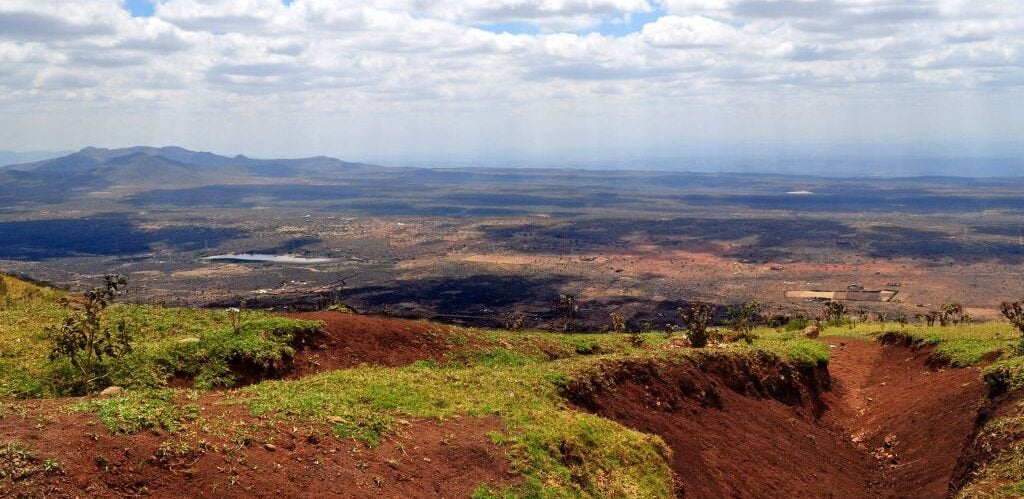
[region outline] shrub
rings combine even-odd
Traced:
[[[60,298],[59,303],[72,311],[59,326],[51,326],[46,329],[46,335],[54,344],[49,356],[51,361],[66,361],[71,368],[67,382],[70,392],[78,394],[83,393],[99,385],[111,372],[105,361],[119,358],[131,351],[130,336],[125,320],[118,321],[114,330],[101,324],[101,312],[109,306],[127,283],[127,277],[120,275],[106,275],[104,285],[85,292],[80,298]]]
[[[753,342],[754,337],[752,333],[755,326],[760,322],[761,316],[760,312],[762,307],[757,301],[752,300],[741,305],[729,307],[727,311],[727,326],[738,335],[737,339],[741,339],[749,344]]]
[[[670,338],[674,335],[675,331],[675,325],[671,323],[666,323],[664,329],[665,334],[666,338]]]
[[[611,313],[609,320],[608,330],[615,333],[622,333],[626,332],[626,325],[625,318],[621,314],[615,313]]]
[[[579,308],[575,296],[564,294],[559,296],[555,309],[556,315],[561,324],[562,330],[568,332],[575,328],[575,321],[579,312]]]
[[[1024,301],[1017,301],[1015,302],[1003,302],[1001,306],[1001,312],[1006,319],[1021,333],[1021,340],[1017,348],[1018,353],[1024,354]]]
[[[715,306],[699,300],[680,307],[679,312],[681,321],[686,328],[687,332],[687,336],[692,346],[698,348],[702,348],[706,346],[709,338],[708,328],[714,315]]]
[[[522,330],[525,326],[526,318],[522,313],[508,313],[503,319],[503,325],[506,330],[517,332]]]
[[[937,311],[931,311],[925,314],[919,314],[915,317],[919,320],[917,321],[926,323],[928,327],[934,326],[941,314]]]
[[[970,316],[966,314],[963,306],[957,303],[953,303],[951,304],[944,304],[940,306],[940,311],[937,312],[940,325],[944,327],[958,324],[970,322]]]
[[[845,320],[845,316],[847,309],[845,304],[837,301],[826,301],[823,306],[821,313],[821,319],[825,324],[834,326],[843,324]]]

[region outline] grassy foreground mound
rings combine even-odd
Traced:
[[[39,416],[12,401],[5,414],[9,418],[72,418],[93,414],[115,437],[128,438],[146,431],[161,436],[160,460],[170,455],[191,455],[213,448],[272,448],[280,439],[280,428],[292,428],[355,445],[350,452],[381,446],[416,422],[497,418],[501,424],[488,435],[492,445],[502,450],[515,475],[508,483],[481,484],[473,493],[478,497],[671,497],[675,486],[667,461],[671,452],[659,437],[632,430],[614,421],[578,410],[564,398],[563,391],[576,379],[599,379],[622,363],[639,361],[669,365],[704,362],[722,357],[805,366],[824,366],[828,348],[817,342],[797,338],[757,340],[753,344],[735,343],[703,351],[676,346],[662,334],[635,336],[623,334],[579,335],[530,332],[520,333],[446,327],[453,348],[443,360],[427,359],[399,367],[364,366],[323,372],[296,379],[266,381],[239,388],[209,390],[233,385],[240,359],[272,369],[295,354],[296,338],[311,334],[320,324],[250,311],[237,318],[230,312],[177,309],[137,305],[117,305],[107,310],[105,320],[131,322],[135,347],[109,381],[128,390],[117,396],[52,401],[59,407],[55,415]],[[61,319],[62,309],[52,304],[59,290],[25,287],[36,291],[16,292],[1,312],[0,398],[22,398],[61,396],[58,378],[62,366],[49,360],[43,328]],[[180,376],[194,380],[192,389],[168,388]],[[0,442],[31,453],[24,441]],[[11,289],[29,285],[7,278]]]
[[[113,385],[136,389],[165,387],[176,378],[187,379],[199,388],[230,387],[241,381],[243,376],[266,376],[282,369],[295,351],[293,345],[297,337],[320,329],[318,323],[284,318],[258,311],[221,311],[172,308],[153,305],[118,304],[104,310],[103,324],[125,323],[132,339],[133,351],[109,365],[110,375],[96,382],[96,388]],[[67,395],[70,366],[65,362],[49,359],[52,345],[45,335],[46,328],[60,323],[70,312],[56,302],[65,292],[1,275],[5,292],[0,297],[0,398],[34,398]]]

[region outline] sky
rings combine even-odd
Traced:
[[[1015,156],[1024,137],[1024,1],[1014,0],[289,0],[3,0],[0,4],[0,150],[69,150],[87,146],[174,145],[223,153],[270,157],[327,155],[354,160],[513,164],[520,162],[618,163],[720,155],[805,154],[951,150],[953,154]]]

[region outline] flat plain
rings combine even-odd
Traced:
[[[917,315],[945,303],[963,303],[979,318],[994,318],[999,302],[1024,294],[1021,264],[1024,259],[1024,180],[1015,178],[845,178],[625,171],[384,168],[321,158],[301,160],[258,160],[230,158],[170,148],[86,151],[58,160],[0,170],[12,179],[0,188],[0,269],[29,277],[82,289],[108,271],[129,275],[132,300],[195,306],[236,306],[244,300],[253,305],[314,309],[337,301],[361,311],[493,326],[510,314],[524,314],[530,327],[550,327],[558,295],[573,295],[581,306],[580,323],[593,330],[604,326],[610,313],[625,315],[631,325],[671,323],[679,303],[698,298],[725,305],[755,298],[783,311],[817,310],[817,303],[785,297],[786,291],[844,291],[852,285],[899,292],[891,303],[854,302],[851,307],[892,317]],[[264,253],[330,260],[313,264],[207,260],[212,255]],[[58,173],[62,182],[34,180]]]

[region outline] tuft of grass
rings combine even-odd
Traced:
[[[173,433],[179,430],[183,424],[198,417],[200,408],[194,404],[180,405],[176,403],[175,391],[170,390],[143,390],[145,391],[129,392],[122,396],[89,400],[71,406],[71,411],[94,412],[103,424],[113,433],[124,434],[133,434],[144,430],[156,428],[165,430]]]

